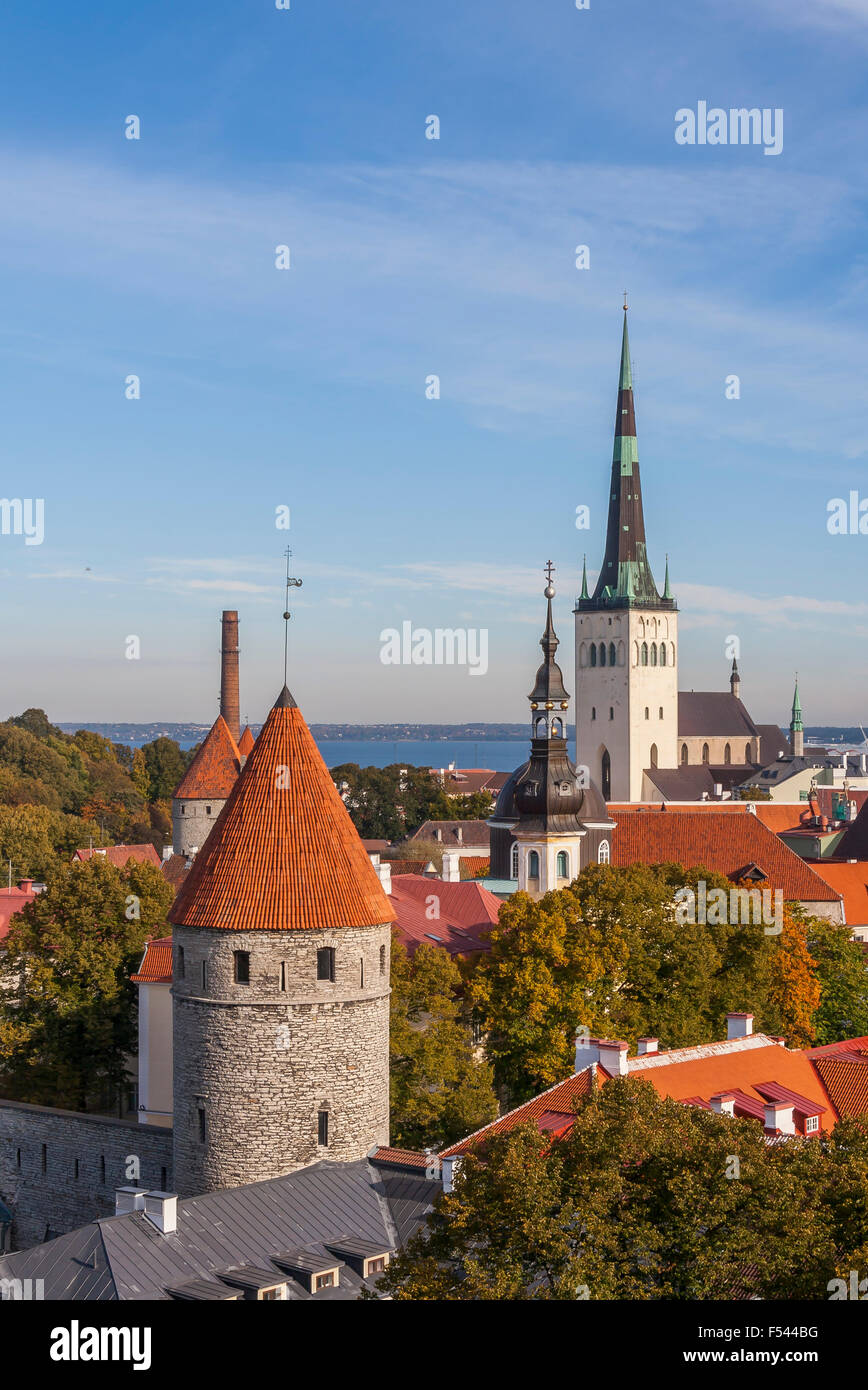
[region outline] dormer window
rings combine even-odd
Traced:
[[[819,1117],[815,1115],[813,1116],[807,1116],[805,1120],[805,1134],[811,1134],[819,1131]]]
[[[336,1271],[330,1271],[325,1273],[319,1274],[314,1276],[313,1285],[313,1293],[318,1292],[324,1288],[335,1286],[336,1275]]]

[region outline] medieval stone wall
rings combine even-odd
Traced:
[[[48,1108],[0,1099],[0,1196],[13,1213],[12,1249],[23,1249],[75,1229],[99,1217],[113,1214],[115,1189],[131,1184],[132,1159],[137,1161],[139,1186],[155,1189],[172,1188],[172,1131],[166,1128]]]
[[[273,932],[174,927],[175,978],[173,987],[175,1184],[181,1196],[275,1177],[322,1158],[350,1161],[363,1157],[374,1145],[388,1143],[389,1086],[388,1073],[390,926]],[[317,950],[334,949],[335,980],[317,979]],[[249,984],[236,980],[236,952],[249,953]],[[319,1144],[320,1112],[328,1114],[328,1144]]]

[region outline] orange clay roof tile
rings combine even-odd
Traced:
[[[227,798],[236,780],[240,763],[239,749],[223,717],[218,716],[173,795],[175,799],[223,799]]]
[[[173,971],[172,952],[172,937],[152,939],[147,943],[139,971],[130,977],[134,983],[171,983]]]
[[[247,725],[241,735],[238,745],[239,753],[244,757],[248,757],[253,748],[255,741],[249,725]]]
[[[391,923],[396,915],[303,718],[286,689],[268,717],[216,823],[182,885],[168,916],[172,924],[232,930],[283,930],[369,926]]]

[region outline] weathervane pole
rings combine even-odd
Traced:
[[[283,614],[285,625],[284,658],[284,686],[288,685],[288,640],[289,622],[291,615],[289,608],[289,587],[302,587],[302,579],[293,578],[290,574],[291,548],[287,546],[286,553],[286,577],[285,600],[285,610]]]

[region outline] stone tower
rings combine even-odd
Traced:
[[[798,679],[796,679],[789,731],[790,735],[789,742],[790,753],[797,757],[802,757],[804,753],[804,737],[802,713],[798,685]]]
[[[190,856],[202,848],[215,825],[236,780],[242,763],[242,754],[221,714],[213,725],[175,791],[172,800],[173,849],[176,854]]]
[[[388,1143],[389,1105],[388,1055],[391,923],[396,916],[293,698],[285,687],[268,717],[208,841],[196,859],[169,914],[173,927],[174,1155],[175,1188],[185,1196],[281,1175],[321,1158],[357,1161],[375,1145]]]
[[[669,587],[668,561],[662,595],[657,591],[647,556],[634,407],[632,376],[625,307],[605,554],[594,593],[589,595],[586,568],[575,612],[576,725],[577,765],[586,765],[606,800],[641,800],[644,769],[655,766],[671,768],[678,766],[677,607]]]
[[[611,862],[611,846],[615,823],[609,818],[603,797],[582,770],[577,770],[569,758],[566,738],[569,698],[556,657],[559,642],[553,626],[552,605],[555,590],[551,581],[552,563],[546,565],[547,584],[544,592],[547,602],[546,623],[540,645],[544,654],[529,698],[531,713],[531,744],[529,760],[512,775],[502,789],[491,820],[491,867],[494,877],[517,878],[518,888],[534,897],[568,885],[591,862]]]

